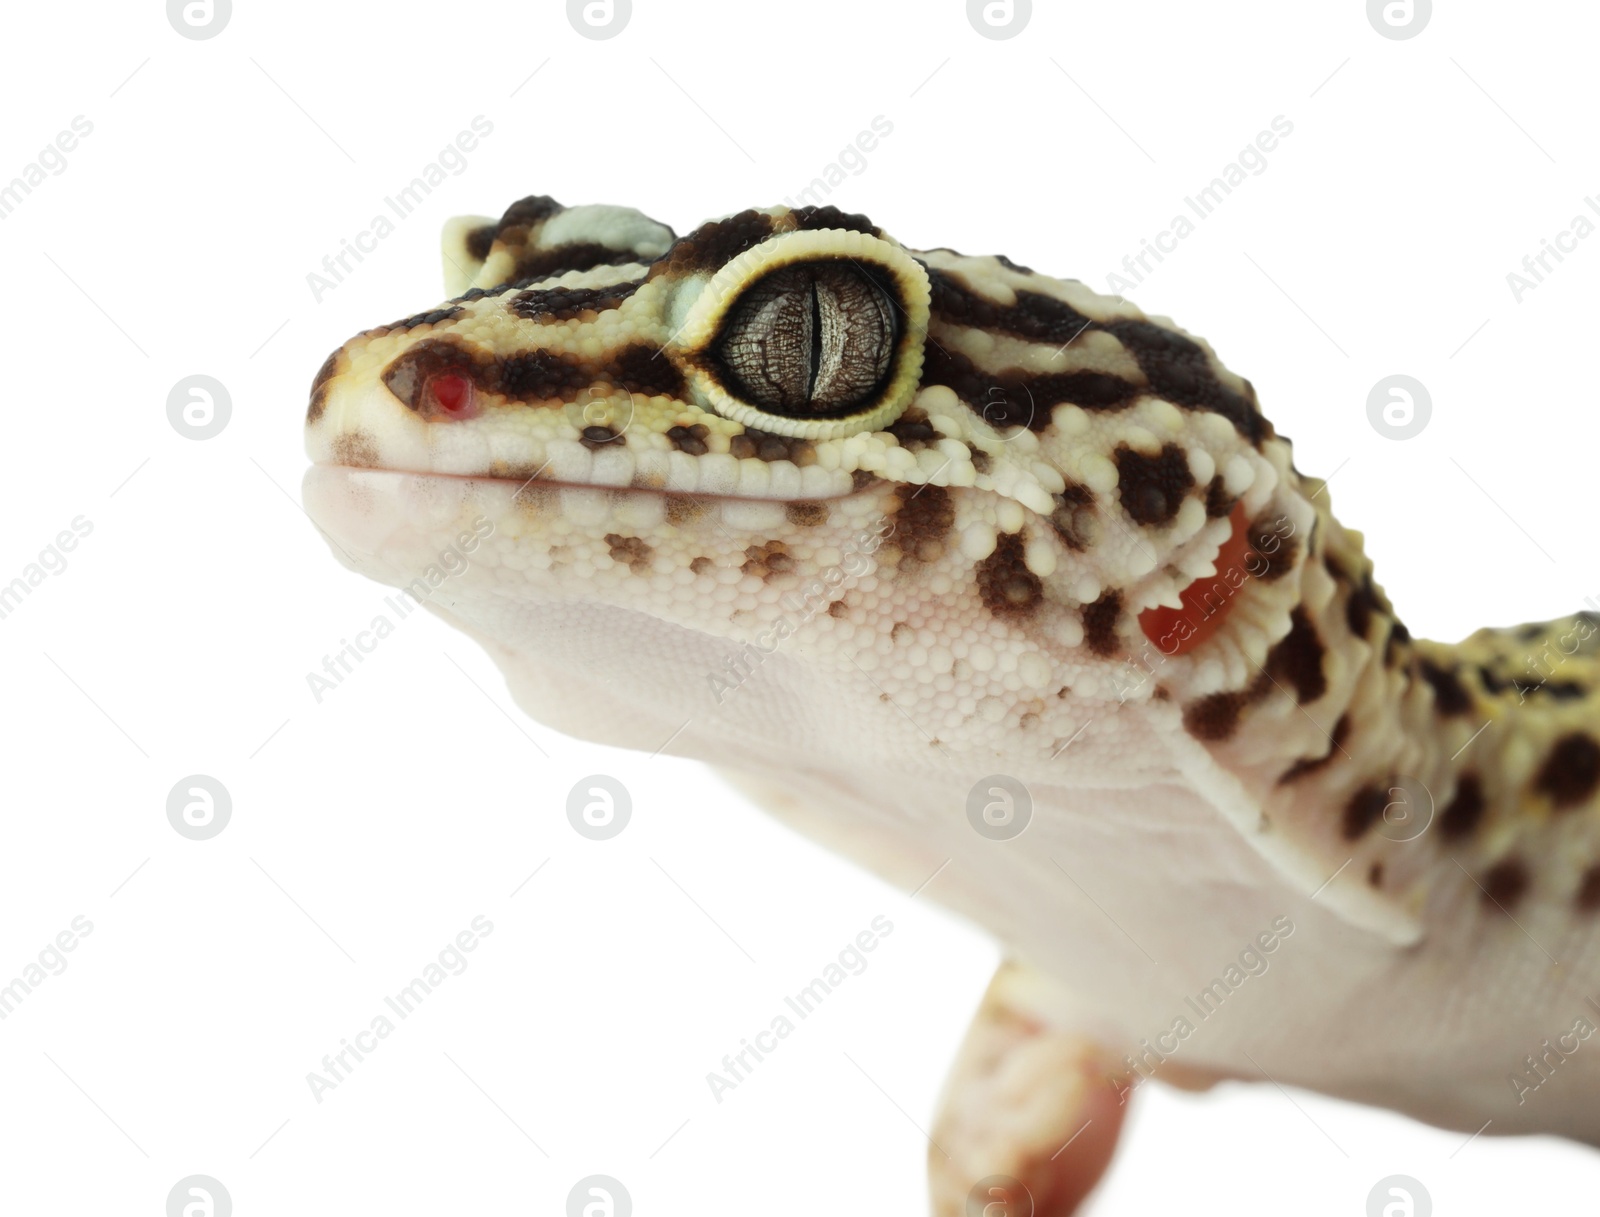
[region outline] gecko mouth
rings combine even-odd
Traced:
[[[397,468],[364,459],[360,451],[346,454],[346,459],[317,460],[311,468],[393,475],[399,477],[482,484],[513,488],[513,496],[531,497],[554,491],[593,492],[613,496],[637,496],[757,504],[825,504],[867,494],[886,483],[884,478],[861,470],[819,484],[821,479],[801,479],[799,494],[741,493],[737,480],[727,490],[713,483],[711,489],[687,484],[688,479],[634,479],[627,483],[560,476],[554,457],[535,467],[498,462],[482,472]]]
[[[818,502],[844,498],[881,479],[876,474],[826,466],[808,442],[750,432],[734,437],[723,452],[714,450],[703,427],[674,427],[665,432],[666,441],[630,435],[627,428],[574,420],[567,436],[536,438],[518,430],[513,415],[458,426],[419,428],[391,425],[369,417],[321,418],[307,429],[307,452],[315,464],[482,480],[725,499]]]

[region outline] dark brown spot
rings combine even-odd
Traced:
[[[502,359],[484,383],[485,376],[479,375],[480,387],[495,391],[514,401],[528,402],[574,399],[579,391],[595,383],[597,377],[593,368],[574,357],[548,350],[532,350],[510,354]]]
[[[675,526],[691,523],[703,516],[706,509],[703,503],[686,495],[670,494],[665,497],[665,509],[667,522]]]
[[[710,430],[703,424],[693,424],[691,427],[677,426],[669,428],[665,434],[674,448],[691,456],[702,456],[709,450],[705,440]]]
[[[953,526],[955,514],[950,492],[943,486],[925,485],[918,488],[906,488],[900,492],[904,497],[893,517],[892,541],[908,559],[927,562],[937,560],[944,552],[944,541]]]
[[[1054,406],[1069,402],[1088,410],[1118,410],[1134,404],[1139,388],[1120,378],[1097,372],[1032,374],[1013,368],[994,373],[981,369],[964,355],[930,341],[926,346],[921,385],[947,385],[967,407],[997,430],[1019,425],[1038,433],[1050,425]]]
[[[1227,516],[1231,511],[1237,499],[1226,491],[1222,477],[1219,473],[1208,483],[1206,495],[1206,512],[1208,517],[1213,519]]]
[[[1486,872],[1480,881],[1484,903],[1508,915],[1526,893],[1531,884],[1531,878],[1526,864],[1518,858],[1512,857],[1497,863]]]
[[[1360,584],[1351,584],[1346,605],[1346,622],[1351,633],[1358,638],[1367,639],[1373,616],[1383,611],[1383,605],[1377,595],[1369,573]]]
[[[739,459],[755,458],[766,462],[789,461],[801,467],[815,463],[814,444],[810,440],[785,436],[747,427],[745,431],[730,438],[730,454]]]
[[[1251,401],[1223,384],[1204,350],[1195,341],[1147,320],[1122,319],[1096,325],[1118,338],[1130,350],[1149,384],[1149,391],[1176,405],[1216,413],[1228,419],[1240,433],[1256,445],[1273,431]]]
[[[672,397],[682,397],[684,384],[682,371],[658,348],[648,344],[633,344],[615,353],[607,365],[602,366],[602,374],[631,393]]]
[[[1550,797],[1555,810],[1568,810],[1590,800],[1600,782],[1600,746],[1591,735],[1583,732],[1571,732],[1557,741],[1535,779],[1536,789]]]
[[[516,229],[527,229],[564,211],[565,207],[550,196],[538,195],[524,197],[509,206],[495,226],[497,234]]]
[[[980,474],[987,474],[991,467],[991,458],[988,453],[980,449],[968,446],[971,462],[975,471]]]
[[[1547,676],[1537,682],[1531,681],[1524,683],[1515,677],[1503,677],[1486,665],[1478,665],[1477,672],[1485,690],[1491,694],[1514,692],[1520,703],[1533,696],[1544,696],[1557,701],[1581,700],[1588,695],[1589,690],[1575,680],[1554,680]]]
[[[1041,580],[1025,566],[1023,538],[1015,534],[1005,534],[999,538],[994,553],[977,564],[976,576],[978,589],[983,602],[992,614],[1003,619],[1016,620],[1026,619],[1035,613],[1044,597]]]
[[[828,615],[836,619],[844,617],[847,613],[845,599],[842,597],[831,602],[828,607]]]
[[[1285,637],[1272,647],[1267,656],[1266,670],[1275,680],[1288,682],[1293,688],[1297,701],[1303,705],[1316,701],[1326,692],[1327,682],[1322,669],[1325,649],[1303,607],[1298,606],[1291,611],[1291,629]]]
[[[1443,668],[1426,659],[1420,659],[1417,664],[1418,674],[1433,688],[1436,708],[1442,716],[1451,717],[1467,714],[1472,708],[1472,698],[1455,670]]]
[[[479,263],[485,261],[489,255],[497,233],[497,225],[491,223],[471,230],[466,234],[465,247],[470,258]]]
[[[880,236],[880,231],[866,216],[856,213],[847,213],[832,205],[822,206],[805,206],[793,209],[789,214],[795,230],[817,230],[830,229],[856,232]]]
[[[592,425],[583,428],[580,437],[580,443],[586,448],[593,451],[618,439],[618,433],[609,426],[601,425]]]
[[[877,476],[868,470],[858,469],[852,472],[852,492],[858,492],[875,484],[878,480]]]
[[[1223,384],[1203,348],[1191,339],[1147,320],[1120,319],[1107,322],[1094,321],[1055,297],[1023,290],[1015,293],[1015,304],[1005,306],[969,290],[951,273],[929,268],[933,315],[937,320],[1011,334],[1025,339],[1063,346],[1090,329],[1111,333],[1132,353],[1148,383],[1148,390],[1177,405],[1221,414],[1255,444],[1272,431],[1255,407],[1253,390],[1244,396]]]
[[[1147,456],[1122,444],[1114,451],[1119,477],[1119,494],[1123,508],[1134,521],[1146,526],[1165,525],[1175,517],[1185,496],[1195,483],[1186,454],[1180,446],[1168,443],[1156,457]]]
[[[906,622],[897,622],[892,628],[890,633],[891,641],[898,643],[903,642],[906,638],[915,638],[915,632]]]
[[[524,248],[517,255],[514,267],[506,282],[508,286],[522,287],[572,271],[588,270],[601,265],[624,265],[650,262],[632,250],[620,250],[592,242],[575,242],[551,248]]]
[[[307,423],[317,422],[326,406],[326,384],[335,374],[343,348],[332,352],[323,363],[315,376],[311,387],[307,415]]]
[[[517,401],[574,400],[580,391],[604,382],[631,393],[677,396],[682,390],[682,372],[655,347],[638,343],[617,351],[607,362],[592,363],[576,356],[544,349],[533,349],[508,355],[493,368],[474,375],[479,387]]]
[[[693,574],[700,575],[713,568],[715,564],[711,558],[706,556],[698,556],[689,562],[689,568]]]
[[[773,575],[791,572],[794,568],[794,560],[781,540],[770,540],[761,545],[751,545],[744,550],[746,560],[741,567],[742,573],[767,580]]]
[[[635,573],[642,573],[647,570],[653,555],[653,548],[640,537],[625,537],[614,533],[606,534],[604,539],[609,548],[610,556],[616,562],[627,565]]]
[[[433,325],[460,315],[464,310],[457,306],[446,306],[413,315],[398,321],[363,331],[362,336],[380,335],[403,332],[426,325]]]
[[[358,432],[337,435],[331,447],[336,462],[341,465],[356,467],[375,467],[378,463],[378,449],[370,436],[363,432]]]
[[[1319,757],[1298,759],[1278,778],[1278,785],[1287,784],[1324,768],[1340,753],[1349,735],[1351,724],[1350,715],[1347,713],[1342,715],[1336,723],[1331,736],[1331,743],[1327,752]]]
[[[1380,820],[1390,801],[1388,787],[1371,784],[1359,788],[1349,799],[1344,810],[1341,826],[1342,835],[1346,841],[1359,840]]]
[[[894,435],[900,445],[915,450],[938,439],[940,434],[924,416],[915,416],[909,411],[884,429],[889,433]]]
[[[1600,865],[1593,865],[1584,873],[1576,898],[1576,905],[1579,911],[1589,913],[1600,911]]]
[[[1081,613],[1085,643],[1093,654],[1103,657],[1114,655],[1118,648],[1118,635],[1117,630],[1121,615],[1122,599],[1121,592],[1113,589],[1104,592],[1093,602],[1083,607]]]
[[[1000,304],[969,289],[951,272],[928,267],[931,292],[931,312],[936,319],[954,324],[1004,332],[1021,338],[1062,346],[1097,324],[1065,302],[1051,296],[1024,290],[1016,291],[1014,305]]]
[[[1005,255],[994,255],[996,260],[1002,265],[1011,270],[1017,273],[1027,275],[1033,275],[1035,272],[1030,268],[1024,265],[1018,264]]]
[[[511,298],[509,308],[522,318],[544,324],[576,318],[586,313],[594,314],[617,308],[642,285],[642,280],[595,288],[556,287],[523,290]]]
[[[1239,691],[1224,691],[1205,696],[1185,707],[1183,713],[1183,724],[1188,733],[1201,741],[1220,742],[1229,739],[1237,728],[1240,717],[1250,699],[1247,693]]]
[[[705,224],[676,242],[663,258],[656,263],[651,272],[652,278],[661,273],[686,275],[701,271],[714,271],[741,253],[764,240],[773,233],[773,217],[751,209],[721,220]]]
[[[1442,839],[1448,841],[1458,841],[1473,834],[1483,817],[1487,806],[1483,793],[1481,779],[1475,773],[1463,773],[1459,779],[1453,797],[1439,817],[1439,832]]]
[[[1384,645],[1384,667],[1389,668],[1398,668],[1402,663],[1406,654],[1401,637],[1392,628]]]
[[[1252,524],[1248,534],[1248,544],[1260,561],[1251,561],[1248,572],[1265,583],[1275,581],[1293,569],[1298,552],[1298,542],[1292,534],[1284,535],[1280,529],[1282,520],[1259,521]]]
[[[498,361],[449,337],[430,338],[416,344],[392,362],[383,374],[385,384],[396,397],[414,411],[422,408],[421,392],[430,377],[447,371],[471,379],[479,390],[524,403],[557,400],[574,400],[581,391],[596,384],[609,383],[630,392],[676,394],[682,387],[680,371],[654,347],[641,344],[624,348],[605,363],[594,364],[573,355],[537,348],[511,354]]]
[[[786,504],[785,512],[787,521],[799,527],[815,527],[826,523],[829,517],[829,510],[826,504],[813,501],[799,501]]]
[[[1385,871],[1384,864],[1380,861],[1375,861],[1369,866],[1367,877],[1368,885],[1374,888],[1381,888]]]

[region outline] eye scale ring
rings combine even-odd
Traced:
[[[673,345],[688,370],[688,388],[703,406],[723,416],[775,434],[818,441],[882,428],[898,417],[914,396],[920,377],[931,295],[925,269],[897,244],[864,233],[842,230],[810,230],[778,234],[723,265],[689,305]]]

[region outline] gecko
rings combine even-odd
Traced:
[[[830,206],[740,210],[680,235],[632,208],[527,197],[495,217],[458,217],[444,227],[445,302],[344,342],[315,374],[306,419],[305,507],[343,564],[379,582],[420,592],[430,610],[483,645],[527,714],[571,736],[709,762],[772,815],[901,887],[942,903],[992,934],[1004,955],[951,1070],[927,1152],[931,1207],[941,1217],[964,1213],[974,1190],[1046,1217],[1072,1213],[1106,1170],[1133,1093],[1149,1079],[1196,1090],[1226,1079],[1298,1086],[1467,1132],[1549,1133],[1600,1146],[1600,999],[1599,616],[1480,631],[1454,645],[1413,638],[1376,582],[1359,533],[1337,522],[1326,483],[1300,472],[1249,383],[1173,321],[1001,257],[907,248],[865,217]],[[459,537],[476,543],[443,586],[422,578]]]

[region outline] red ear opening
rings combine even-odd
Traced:
[[[1139,614],[1140,625],[1147,638],[1169,657],[1176,657],[1194,650],[1216,633],[1231,609],[1241,588],[1250,575],[1244,560],[1249,547],[1243,502],[1234,505],[1229,517],[1232,531],[1215,560],[1217,575],[1195,580],[1180,593],[1182,608],[1154,607]]]

